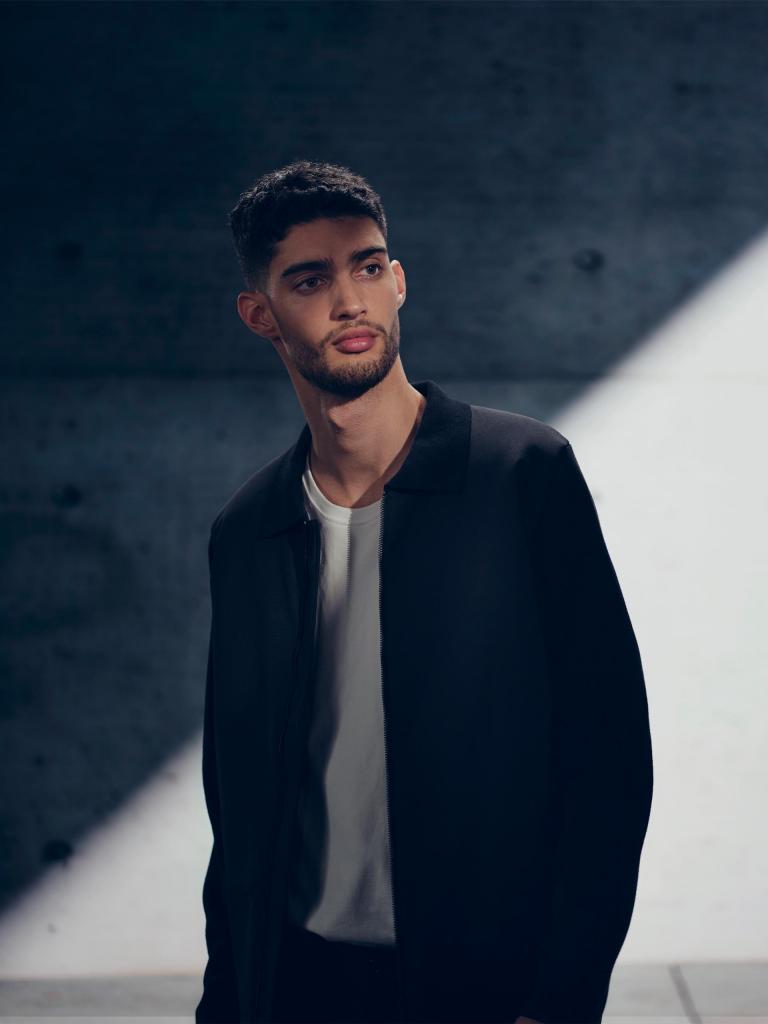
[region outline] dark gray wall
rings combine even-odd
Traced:
[[[401,313],[403,361],[410,379],[433,378],[458,397],[490,395],[507,382],[510,407],[546,419],[641,340],[642,336],[764,228],[768,211],[768,8],[764,3],[719,3],[5,3],[0,8],[4,78],[3,186],[6,263],[2,279],[0,542],[0,773],[4,787],[0,828],[0,900],[7,901],[49,861],[67,858],[84,832],[154,771],[162,757],[200,728],[208,621],[205,544],[210,520],[239,482],[293,441],[304,420],[276,353],[242,326],[233,307],[240,281],[225,219],[238,194],[257,174],[300,156],[342,162],[367,176],[382,195],[390,222],[389,250],[407,270],[408,300]]]

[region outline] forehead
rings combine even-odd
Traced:
[[[277,244],[274,266],[278,274],[290,264],[299,259],[325,259],[344,260],[349,252],[367,246],[378,245],[385,246],[386,242],[378,226],[372,218],[365,216],[346,216],[337,218],[319,218],[307,223],[293,225],[281,242]]]

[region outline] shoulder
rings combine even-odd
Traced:
[[[592,529],[597,520],[595,505],[588,485],[569,440],[551,424],[527,415],[473,405],[473,450],[472,466],[475,481],[511,484],[519,500],[519,508],[528,521],[534,534],[543,530],[545,536],[550,537],[553,530],[562,530],[563,516],[570,520],[570,529],[585,528]]]
[[[570,441],[552,425],[542,420],[520,413],[471,404],[472,418],[472,451],[474,459],[482,461],[488,460],[492,462],[501,461],[507,466],[523,463],[535,465],[545,465],[554,461],[570,448]]]

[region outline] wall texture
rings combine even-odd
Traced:
[[[764,228],[768,214],[767,5],[749,2],[638,3],[5,3],[0,11],[4,86],[2,191],[6,262],[2,280],[0,532],[0,779],[0,905],[25,891],[48,864],[66,864],[90,830],[155,773],[160,762],[200,729],[208,621],[206,547],[208,523],[229,495],[252,471],[294,441],[304,419],[277,355],[237,319],[234,302],[240,284],[226,213],[254,176],[300,156],[341,162],[366,175],[382,195],[390,223],[389,248],[407,272],[408,300],[401,312],[403,361],[410,379],[432,378],[457,396],[553,420],[608,376],[661,321],[700,290]]]

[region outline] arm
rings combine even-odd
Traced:
[[[195,1024],[209,1024],[239,1020],[237,988],[224,892],[222,851],[214,729],[214,691],[213,658],[214,634],[212,614],[207,666],[203,736],[202,772],[205,798],[213,835],[213,845],[203,886],[203,903],[206,921],[205,934],[208,957],[203,979],[203,995],[195,1011]],[[211,570],[213,535],[212,530],[208,548],[209,573]]]
[[[634,906],[640,856],[649,817],[653,782],[651,742],[644,677],[635,636],[590,493],[569,442],[552,457],[536,466],[529,527],[540,610],[549,662],[553,697],[553,777],[551,830],[548,848],[542,851],[545,866],[538,920],[533,922],[536,945],[536,971],[520,1014],[542,1022],[600,1022],[606,1001],[612,970],[626,935]]]

